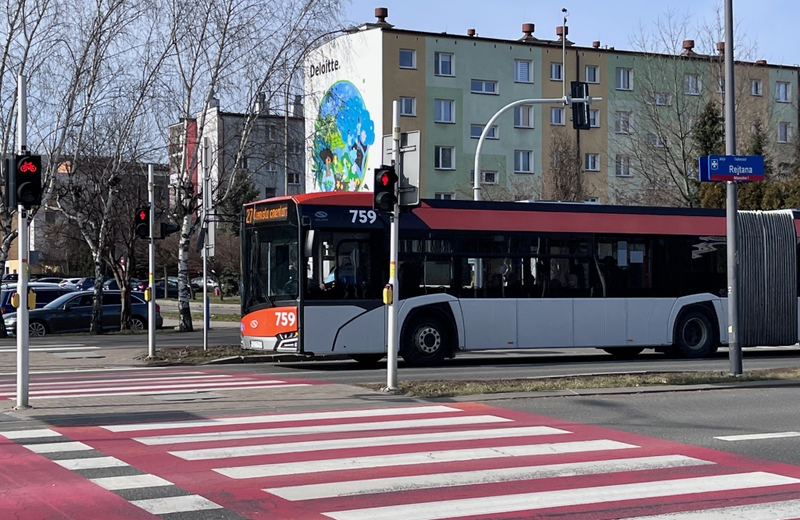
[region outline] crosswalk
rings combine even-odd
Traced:
[[[278,378],[249,373],[245,374],[231,373],[213,369],[191,370],[151,368],[135,369],[31,374],[29,385],[29,396],[30,400],[120,396],[159,396],[203,392],[248,389],[259,389],[268,390],[277,388],[300,387],[323,383],[316,381]],[[0,400],[16,399],[16,379],[11,376],[0,376]]]
[[[460,403],[253,415],[204,419],[39,429],[28,433],[0,432],[4,436],[52,460],[111,491],[139,486],[134,505],[157,515],[217,508],[241,518],[261,518],[266,510],[272,518],[327,520],[551,519],[580,518],[651,520],[696,520],[721,519],[786,520],[800,517],[800,468],[617,431],[471,403]]]

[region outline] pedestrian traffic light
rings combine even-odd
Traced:
[[[397,187],[398,177],[393,166],[382,166],[375,169],[374,188],[373,209],[379,211],[390,214],[394,213],[394,208],[397,202],[396,185]]]
[[[171,234],[177,232],[180,228],[178,225],[170,223],[165,223],[161,222],[160,227],[161,232],[160,235],[162,240]]]
[[[35,155],[17,155],[15,161],[15,184],[16,204],[21,205],[26,209],[30,209],[34,206],[40,206],[42,201],[41,156]]]
[[[586,130],[591,129],[589,115],[589,104],[585,101],[581,101],[577,102],[573,101],[571,105],[572,111],[572,121],[574,129]],[[571,84],[571,99],[584,99],[589,98],[588,83],[573,81]]]
[[[148,205],[137,209],[135,216],[135,234],[141,238],[150,238],[150,209]]]

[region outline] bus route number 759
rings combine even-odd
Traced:
[[[354,223],[359,222],[357,223],[365,224],[367,223],[372,224],[376,221],[377,215],[374,210],[348,210],[351,215],[351,222]]]
[[[276,320],[276,326],[280,326],[284,327],[289,326],[293,326],[296,322],[296,316],[294,312],[277,311],[275,312]]]

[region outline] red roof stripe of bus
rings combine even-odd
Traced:
[[[705,235],[724,236],[726,232],[725,218],[694,216],[597,213],[544,212],[532,211],[501,211],[442,209],[420,207],[413,212],[432,229],[499,231],[577,232],[592,233],[658,234],[673,235]]]

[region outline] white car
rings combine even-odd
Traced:
[[[197,277],[190,280],[190,284],[194,287],[196,291],[201,292],[203,285],[203,277]],[[219,287],[219,283],[209,277],[207,280],[207,286],[209,290],[213,290]]]
[[[77,285],[81,278],[67,278],[69,279],[64,279],[59,282],[59,286],[68,288],[77,289]]]

